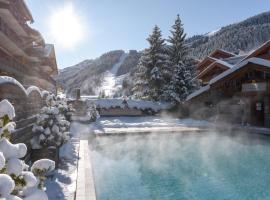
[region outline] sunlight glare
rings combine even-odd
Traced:
[[[73,48],[84,39],[85,33],[84,26],[82,25],[82,21],[78,15],[74,12],[74,8],[72,4],[70,3],[59,9],[57,10],[53,13],[49,22],[50,30],[50,34],[55,44],[65,49],[71,49]]]

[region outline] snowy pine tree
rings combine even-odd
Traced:
[[[193,76],[193,72],[192,68],[188,64],[190,59],[187,58],[188,49],[185,44],[185,40],[186,34],[184,33],[184,29],[179,15],[178,14],[176,19],[171,31],[172,36],[170,36],[168,40],[169,46],[167,47],[167,51],[169,59],[169,66],[170,64],[169,73],[169,78],[166,83],[164,90],[163,96],[166,100],[179,102],[185,100],[188,94],[193,90],[194,84],[192,80]]]
[[[185,61],[188,51],[188,49],[185,43],[186,33],[185,35],[183,25],[182,23],[179,15],[177,15],[177,17],[175,21],[175,23],[172,27],[171,34],[172,34],[167,41],[168,41],[169,45],[167,49],[168,49],[169,58],[171,63],[172,64],[177,65],[180,63]]]
[[[161,31],[158,26],[155,26],[151,35],[147,39],[150,45],[150,47],[144,51],[137,68],[137,72],[135,74],[135,85],[133,90],[136,97],[143,98],[156,101],[160,99],[162,92],[164,81],[164,74],[166,69],[167,63],[167,57],[165,51],[165,41],[162,37]]]

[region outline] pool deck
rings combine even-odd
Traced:
[[[249,126],[241,126],[237,125],[239,126],[234,126],[233,129],[237,131],[241,131],[255,134],[270,135],[270,128],[263,127]]]
[[[190,127],[180,126],[176,126],[174,127],[145,127],[127,128],[105,128],[101,131],[94,131],[94,135],[95,134],[99,136],[113,135],[132,134],[138,134],[157,133],[176,133],[183,132],[181,133],[189,132],[187,133],[197,132],[201,132],[205,131],[210,130],[209,127]]]
[[[183,126],[161,127],[139,127],[131,128],[127,127],[119,128],[104,128],[101,130],[94,130],[94,134],[98,136],[118,135],[133,134],[137,134],[158,133],[180,133],[178,132],[187,133],[197,133],[209,131],[224,130],[237,131],[249,133],[254,134],[266,135],[270,135],[270,128],[262,127],[250,126],[232,125],[234,126],[228,125],[226,126]]]
[[[78,166],[78,170],[77,174],[78,174],[77,180],[76,195],[76,200],[96,200],[96,195],[92,168],[91,159],[91,153],[89,149],[88,142],[87,140],[80,140],[79,159]]]

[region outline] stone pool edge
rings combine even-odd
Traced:
[[[80,140],[78,168],[77,173],[76,194],[75,200],[96,200],[96,195],[92,168],[91,159],[91,155],[88,144],[88,140]]]

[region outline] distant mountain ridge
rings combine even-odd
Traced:
[[[190,55],[196,59],[201,59],[206,56],[215,49],[223,49],[230,52],[238,54],[241,52],[247,52],[254,49],[270,39],[270,11],[268,11],[249,18],[241,22],[232,24],[210,32],[206,34],[198,35],[188,38],[187,37],[186,43],[190,48]],[[65,89],[67,93],[72,94],[75,88],[81,88],[82,94],[89,95],[97,95],[97,88],[99,88],[103,80],[104,73],[109,70],[118,62],[120,58],[125,52],[122,50],[115,50],[104,54],[98,58],[93,60],[86,60],[76,65],[60,70],[60,74],[56,78],[57,82]],[[127,56],[119,68],[116,74],[118,76],[126,74],[126,76],[134,71],[138,63],[142,53],[135,50],[132,50],[127,53]]]
[[[239,52],[247,52],[259,46],[263,43],[270,39],[270,11],[268,11],[249,18],[241,22],[232,24],[224,27],[216,31],[213,31],[207,34],[203,35],[196,35],[190,38],[186,41],[190,48],[190,54],[195,58],[200,59],[210,54],[213,50],[218,49],[223,49],[230,52],[234,53],[239,54]]]

